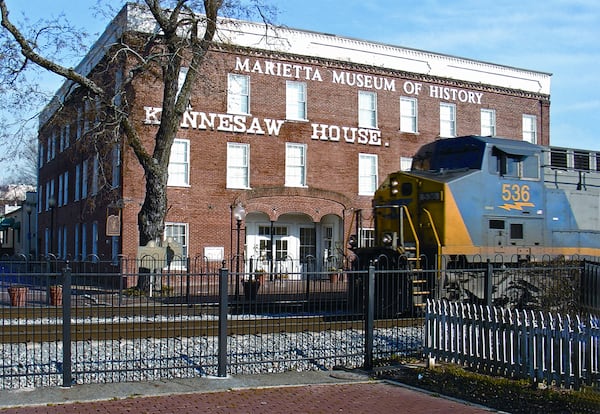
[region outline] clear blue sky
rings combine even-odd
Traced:
[[[600,1],[596,0],[327,0],[273,1],[278,9],[277,23],[295,28],[323,32],[470,58],[505,65],[552,73],[551,100],[551,145],[600,150],[600,141],[597,137],[596,127],[600,121]],[[96,0],[52,0],[6,0],[15,17],[23,10],[34,20],[39,12],[51,15],[62,13],[92,33],[101,33],[109,19],[93,18],[90,8],[96,4]],[[115,7],[122,2],[112,1]],[[59,81],[54,81],[57,88]]]

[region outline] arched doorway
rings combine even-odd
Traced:
[[[343,222],[341,217],[331,214],[324,217],[316,224],[310,216],[300,213],[289,213],[280,215],[276,221],[271,220],[267,214],[254,212],[246,215],[246,245],[247,271],[264,271],[275,276],[291,279],[304,279],[310,276],[310,272],[321,272],[333,263],[341,262],[343,239]]]

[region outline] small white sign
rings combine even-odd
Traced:
[[[223,260],[224,256],[224,247],[205,247],[204,252],[204,256],[209,260],[213,261],[214,260]]]

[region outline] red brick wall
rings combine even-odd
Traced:
[[[430,97],[427,90],[430,85],[450,87],[483,94],[481,104],[456,102],[457,135],[480,134],[480,108],[496,109],[497,135],[517,139],[522,137],[522,114],[537,115],[539,141],[544,144],[549,142],[549,97],[487,86],[387,71],[366,67],[320,60],[295,58],[300,64],[318,69],[324,81],[299,79],[307,83],[308,122],[289,121],[284,123],[278,136],[261,135],[203,130],[181,129],[176,137],[190,139],[190,188],[168,188],[169,209],[166,221],[190,223],[189,256],[202,255],[205,246],[225,246],[227,258],[229,254],[231,227],[230,206],[241,199],[251,212],[262,212],[274,219],[287,212],[304,213],[318,221],[326,211],[345,217],[348,229],[353,209],[370,209],[370,197],[358,196],[358,153],[378,154],[379,183],[391,172],[399,169],[401,155],[410,158],[421,145],[439,136],[439,104],[445,100]],[[395,80],[396,91],[377,91],[378,125],[383,146],[375,146],[316,140],[311,139],[313,123],[352,127],[358,127],[358,91],[369,89],[330,82],[332,70],[369,74]],[[234,72],[237,56],[244,57],[241,53],[214,51],[190,100],[194,111],[227,114],[227,73]],[[144,174],[130,150],[123,153],[121,196],[126,203],[122,213],[123,224],[122,249],[125,256],[134,257],[137,250],[137,214],[144,197]],[[252,117],[285,120],[285,84],[290,78],[249,72],[251,87],[250,105]],[[147,139],[149,148],[157,126],[144,124],[144,106],[160,107],[162,87],[147,79],[136,83],[128,101],[133,105],[133,118],[139,133]],[[252,191],[226,189],[227,142],[241,142],[250,144],[250,182]],[[307,189],[284,188],[285,142],[307,143]],[[419,134],[400,133],[399,100],[401,96],[412,96],[418,99]],[[103,239],[106,208],[100,203],[92,217],[100,223],[100,254],[110,256],[110,246]],[[420,96],[406,95],[401,89],[405,81],[422,84]],[[64,166],[66,162],[43,168],[40,178],[41,185]],[[250,61],[293,62],[291,57],[258,55]],[[68,223],[75,214],[65,208],[57,219],[61,223]],[[48,217],[42,217],[39,224],[41,229]],[[70,184],[74,184],[74,172],[70,172]]]

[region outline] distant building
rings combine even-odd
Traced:
[[[237,222],[232,209],[240,203],[247,214],[240,223],[242,253],[248,258],[275,258],[290,271],[300,270],[306,257],[321,260],[343,256],[356,212],[363,209],[363,223],[368,223],[372,194],[389,172],[409,168],[416,149],[432,140],[469,134],[502,136],[542,144],[549,144],[550,74],[408,48],[287,28],[269,29],[266,37],[264,24],[238,21],[234,27],[224,20],[217,38],[223,41],[212,48],[174,143],[169,171],[168,211],[165,235],[183,245],[183,255],[193,258],[227,259],[236,253]],[[89,136],[101,111],[92,100],[66,85],[56,95],[65,106],[48,105],[40,120],[39,200],[41,251],[70,259],[136,257],[138,246],[137,213],[144,197],[143,172],[131,151],[117,136],[113,147],[94,150]],[[118,39],[134,37],[137,31],[147,31],[149,15],[131,4],[124,7],[77,68],[116,85],[130,68],[125,61],[106,63],[105,50]],[[139,133],[151,142],[161,115],[161,85],[149,78],[135,84],[126,96]],[[373,232],[364,228],[360,237],[367,241]],[[107,236],[107,217],[112,216],[109,231]]]
[[[9,190],[0,189],[2,199],[9,196],[11,204],[4,204],[4,214],[0,216],[0,257],[12,257],[16,255],[23,255],[29,258],[35,258],[37,255],[36,207],[37,199],[37,194],[33,191],[26,191],[32,186],[10,186]]]

